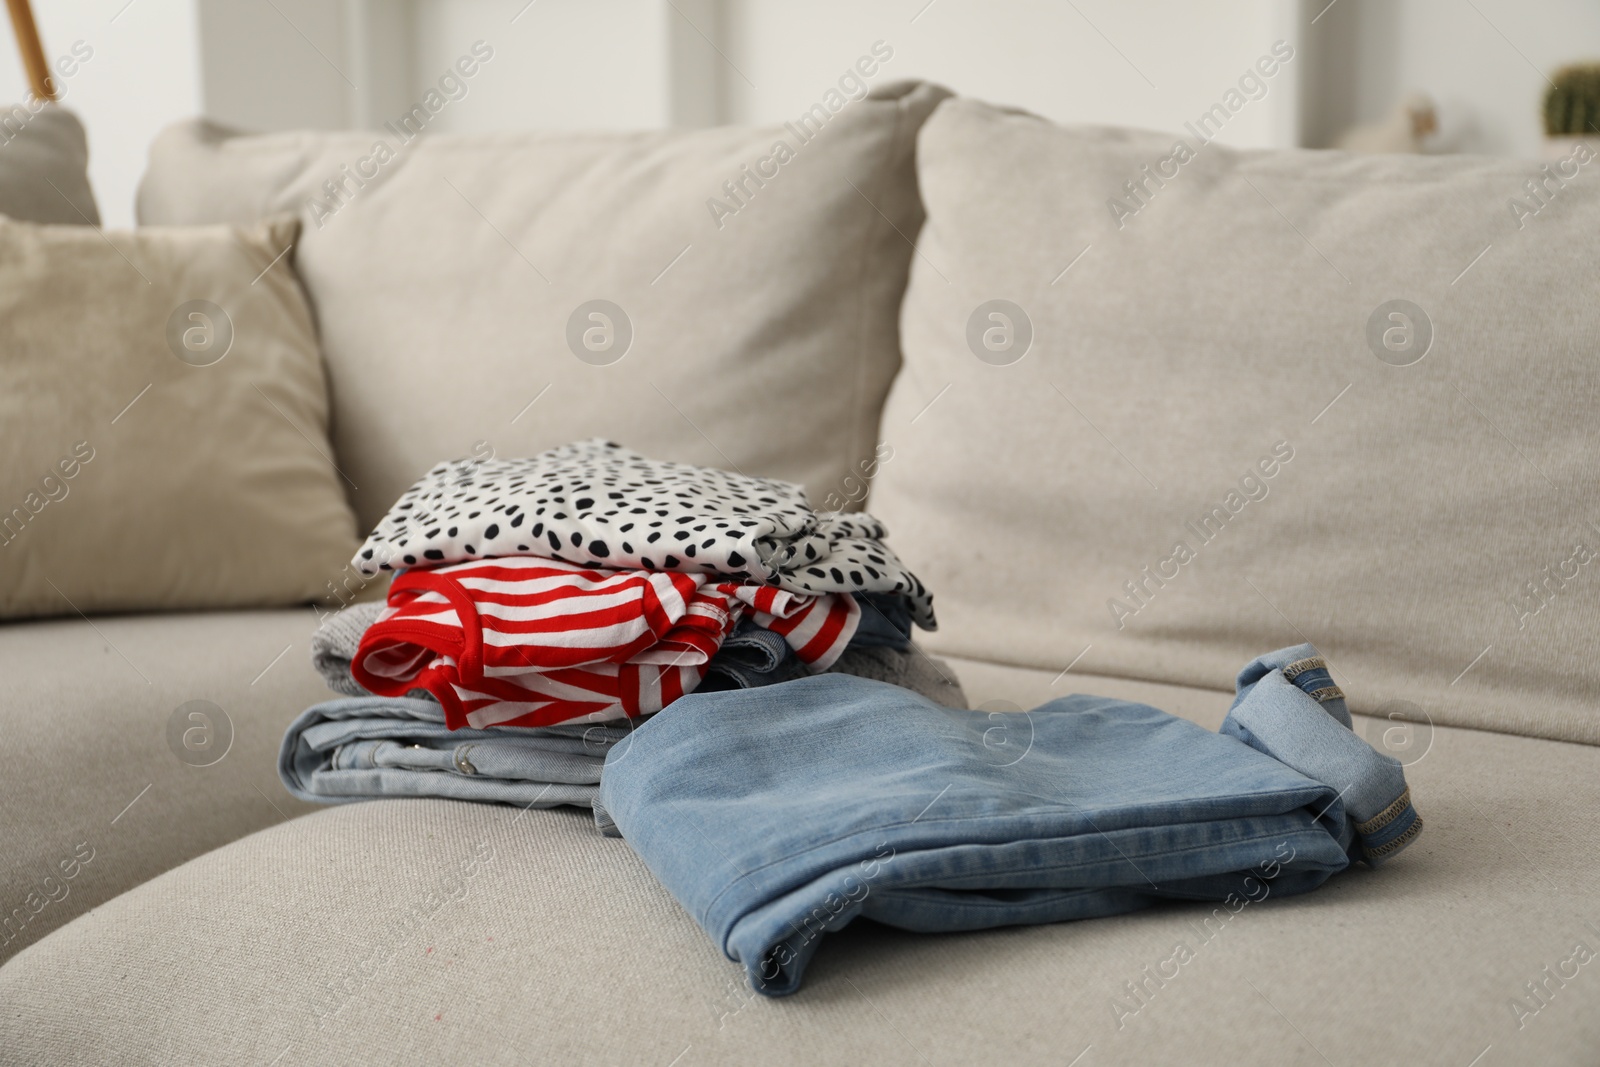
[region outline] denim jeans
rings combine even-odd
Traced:
[[[760,686],[804,677],[809,673],[783,638],[744,617],[710,662],[707,674],[696,692],[713,692]],[[860,614],[857,629],[849,644],[851,652],[871,648],[884,648],[906,653],[911,647],[912,616],[909,603],[903,595],[883,593],[856,593]]]
[[[432,700],[368,696],[327,701],[303,712],[288,729],[280,749],[279,776],[290,793],[309,802],[336,803],[387,797],[438,797],[511,804],[523,807],[594,806],[606,752],[630,732],[629,727],[591,724],[520,730],[447,730],[442,706]],[[596,822],[602,830],[610,829],[609,820],[600,814]]]
[[[696,690],[709,692],[756,687],[806,676],[809,672],[784,637],[759,625],[747,617],[742,618],[709,662],[706,675]]]
[[[912,623],[909,605],[903,596],[895,594],[855,594],[861,606],[860,623],[844,654],[829,670],[868,677],[909,688],[945,706],[966,708],[966,700],[952,669],[913,646],[909,635]],[[695,692],[705,693],[756,687],[805,677],[811,674],[782,637],[744,618],[710,661],[706,676]]]
[[[1285,678],[1282,668],[1315,655],[1307,645],[1261,658],[1241,675],[1239,699],[1220,734],[1145,705],[1084,695],[1060,698],[1025,714],[947,710],[905,689],[847,675],[827,674],[764,688],[687,696],[610,749],[600,799],[629,843],[727,956],[742,963],[755,990],[773,996],[795,992],[822,936],[863,917],[911,931],[954,931],[1114,915],[1166,900],[1212,901],[1305,893],[1366,854],[1349,804],[1402,808],[1378,832],[1403,821],[1411,828],[1380,839],[1390,857],[1421,831],[1394,760],[1364,761],[1326,688],[1308,667],[1304,686]]]
[[[909,602],[904,595],[889,593],[856,593],[856,598],[861,611],[857,630],[851,641],[851,648],[885,647],[903,651],[910,647],[913,621]]]
[[[1413,809],[1401,762],[1374,749],[1354,732],[1341,690],[1334,684],[1323,660],[1309,644],[1281,650],[1254,660],[1241,671],[1236,682],[1237,696],[1220,732],[1239,739],[1309,777],[1338,788],[1347,817],[1347,830],[1360,850],[1360,858],[1375,867],[1411,842],[1421,832],[1422,822]],[[1310,696],[1324,714],[1314,714],[1308,704],[1288,691],[1294,687]]]

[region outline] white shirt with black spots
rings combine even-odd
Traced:
[[[866,513],[814,513],[798,485],[709,468],[653,460],[600,438],[570,444],[527,458],[439,463],[403,495],[363,543],[352,564],[367,577],[402,568],[438,566],[491,556],[532,555],[583,565],[721,574],[804,593],[857,592],[900,593],[908,597],[914,619],[924,630],[936,628],[931,594],[886,546],[884,526]]]

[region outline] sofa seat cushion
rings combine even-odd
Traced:
[[[308,640],[318,617],[308,609],[255,612],[99,617],[0,626],[0,723],[7,760],[0,787],[0,959],[4,959],[65,922],[172,867],[268,825],[313,808],[287,796],[275,775],[277,748],[287,724],[306,706],[331,696],[309,664]]]
[[[1600,963],[1573,963],[1575,941],[1600,949],[1600,825],[1600,752],[1593,747],[1441,727],[1407,772],[1428,829],[1416,846],[1378,872],[1357,868],[1306,897],[1260,900],[1220,919],[1204,906],[1174,906],[1114,919],[946,936],[913,936],[862,922],[825,939],[799,995],[777,1001],[758,998],[622,841],[597,837],[585,812],[536,811],[435,800],[386,800],[330,809],[265,830],[184,865],[77,920],[0,968],[0,1045],[22,1062],[467,1063],[944,1063],[1071,1064],[1141,1063],[1360,1064],[1417,1063],[1491,1063],[1592,1064],[1600,1054]],[[1209,725],[1221,720],[1228,694],[1067,675],[1052,688],[1151,700]],[[1027,703],[1051,689],[1052,674],[962,664],[974,701]],[[1533,1012],[1525,986],[1547,966],[1572,974]]]

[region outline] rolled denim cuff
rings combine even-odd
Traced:
[[[1236,699],[1220,731],[1337,790],[1338,797],[1321,816],[1344,824],[1339,836],[1353,855],[1374,868],[1409,845],[1422,832],[1423,821],[1413,808],[1402,765],[1355,735],[1344,697],[1320,655],[1307,644],[1279,650],[1258,658],[1239,672]]]
[[[708,664],[706,675],[699,688],[706,692],[750,688],[805,675],[806,671],[795,664],[784,670],[786,660],[793,658],[793,651],[783,637],[745,617],[740,620],[734,632],[728,636]]]
[[[1323,710],[1334,716],[1345,728],[1353,728],[1342,691],[1334,682],[1330,672],[1321,656],[1312,656],[1297,660],[1282,668],[1285,679],[1292,682],[1300,689],[1323,706]]]
[[[1356,833],[1361,846],[1364,860],[1371,866],[1376,867],[1384,860],[1402,850],[1421,834],[1423,822],[1411,803],[1410,791],[1408,786],[1397,799],[1382,811],[1371,818],[1356,824]]]
[[[1334,682],[1324,659],[1310,643],[1286,648],[1258,657],[1242,669],[1236,679],[1236,696],[1233,707],[1238,707],[1258,682],[1268,675],[1277,673],[1314,700],[1323,711],[1349,730],[1353,725],[1342,691]]]

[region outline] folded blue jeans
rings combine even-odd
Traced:
[[[709,662],[707,673],[696,690],[709,692],[749,688],[806,676],[811,672],[794,652],[785,638],[745,617],[727,637]]]
[[[1236,698],[1219,732],[1237,738],[1307,776],[1337,788],[1348,819],[1347,831],[1364,862],[1374,867],[1408,845],[1422,831],[1422,821],[1413,809],[1401,762],[1375,749],[1354,733],[1342,691],[1334,684],[1325,662],[1308,643],[1258,657],[1241,671],[1236,681]],[[1293,687],[1315,700],[1325,715],[1311,714],[1306,703],[1288,691]]]
[[[696,692],[711,692],[755,687],[807,676],[810,672],[795,655],[785,639],[746,617],[741,620],[710,661],[707,673]],[[900,652],[910,652],[913,621],[909,602],[903,594],[881,593],[855,593],[860,612],[857,628],[847,647],[853,651],[869,648],[885,648]]]
[[[391,797],[439,797],[541,808],[566,804],[594,808],[606,752],[630,733],[630,725],[576,724],[517,730],[447,730],[442,706],[432,700],[369,696],[331,700],[308,708],[289,726],[280,749],[278,775],[291,794],[306,801],[334,803]],[[608,832],[612,826],[602,810],[595,815],[598,828]]]
[[[1220,734],[1143,704],[1083,695],[1060,698],[1024,714],[945,709],[905,689],[848,675],[826,674],[757,689],[686,696],[611,748],[601,782],[601,802],[629,844],[722,950],[743,965],[754,990],[772,997],[795,992],[822,937],[861,917],[915,932],[957,931],[1115,915],[1167,900],[1216,901],[1308,892],[1358,858],[1390,857],[1421,832],[1398,765],[1354,736],[1315,667],[1286,678],[1283,669],[1316,656],[1303,645],[1258,659],[1241,675],[1238,700]],[[1365,837],[1348,804],[1380,805],[1377,815],[1400,808]]]

